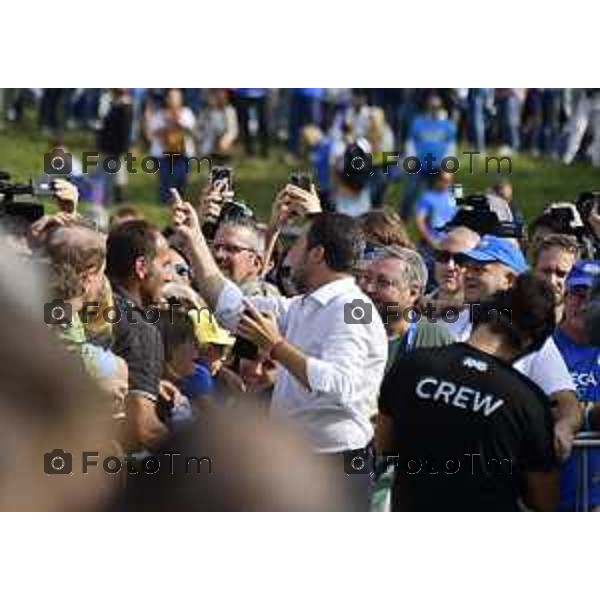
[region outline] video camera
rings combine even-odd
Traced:
[[[22,219],[28,223],[32,223],[36,221],[44,215],[44,207],[42,203],[22,201],[16,202],[15,198],[22,196],[52,195],[54,191],[54,182],[50,181],[36,184],[32,180],[28,183],[15,183],[11,181],[11,175],[6,172],[0,172],[0,214]]]
[[[559,233],[576,237],[581,242],[583,239],[586,229],[585,225],[577,208],[572,202],[554,202],[545,208],[543,213],[538,217],[532,225],[532,229],[538,226],[547,227],[555,233]]]
[[[468,195],[465,199],[457,198],[457,202],[459,209],[453,219],[442,228],[443,231],[448,231],[459,226],[464,226],[476,232],[481,236],[488,235],[521,239],[524,235],[523,227],[521,223],[513,221],[500,221],[496,212],[491,209],[489,199],[483,194]]]
[[[593,213],[600,214],[600,191],[587,191],[580,194],[576,202],[576,207],[583,222],[584,226],[587,226],[589,217]]]

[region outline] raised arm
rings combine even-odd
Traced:
[[[191,204],[183,201],[175,189],[171,191],[175,200],[173,204],[173,226],[185,246],[185,250],[193,268],[194,278],[199,291],[211,310],[215,310],[220,295],[226,283],[226,279],[219,269],[201,230],[197,213]]]

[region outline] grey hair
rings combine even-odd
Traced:
[[[398,246],[385,246],[385,257],[390,258],[396,258],[401,263],[400,274],[400,281],[408,287],[416,285],[420,288],[421,294],[425,290],[428,280],[428,271],[425,262],[419,253],[412,249]]]
[[[259,256],[264,257],[266,250],[266,237],[265,232],[260,229],[257,225],[256,222],[250,219],[241,218],[239,219],[226,220],[220,225],[219,229],[233,229],[237,230],[241,229],[250,232],[252,239],[251,245],[253,249]]]

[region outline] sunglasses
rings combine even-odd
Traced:
[[[448,251],[438,251],[440,250],[434,252],[435,261],[441,263],[446,264],[452,261],[458,266],[464,266],[468,262],[468,258],[464,254],[458,253],[452,253]]]

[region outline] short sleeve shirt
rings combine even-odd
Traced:
[[[529,471],[549,471],[555,468],[556,460],[553,444],[553,425],[551,412],[542,390],[503,361],[461,342],[446,347],[415,351],[399,357],[384,379],[379,402],[379,410],[392,419],[397,446],[401,449],[398,455],[392,501],[395,510],[492,511],[517,510],[523,475]]]
[[[129,391],[144,395],[153,401],[157,401],[159,396],[159,388],[164,356],[162,340],[158,328],[153,324],[149,322],[152,317],[135,304],[125,293],[119,290],[114,293],[115,306],[119,311],[120,316],[119,320],[114,326],[114,352],[126,361],[129,371]]]

